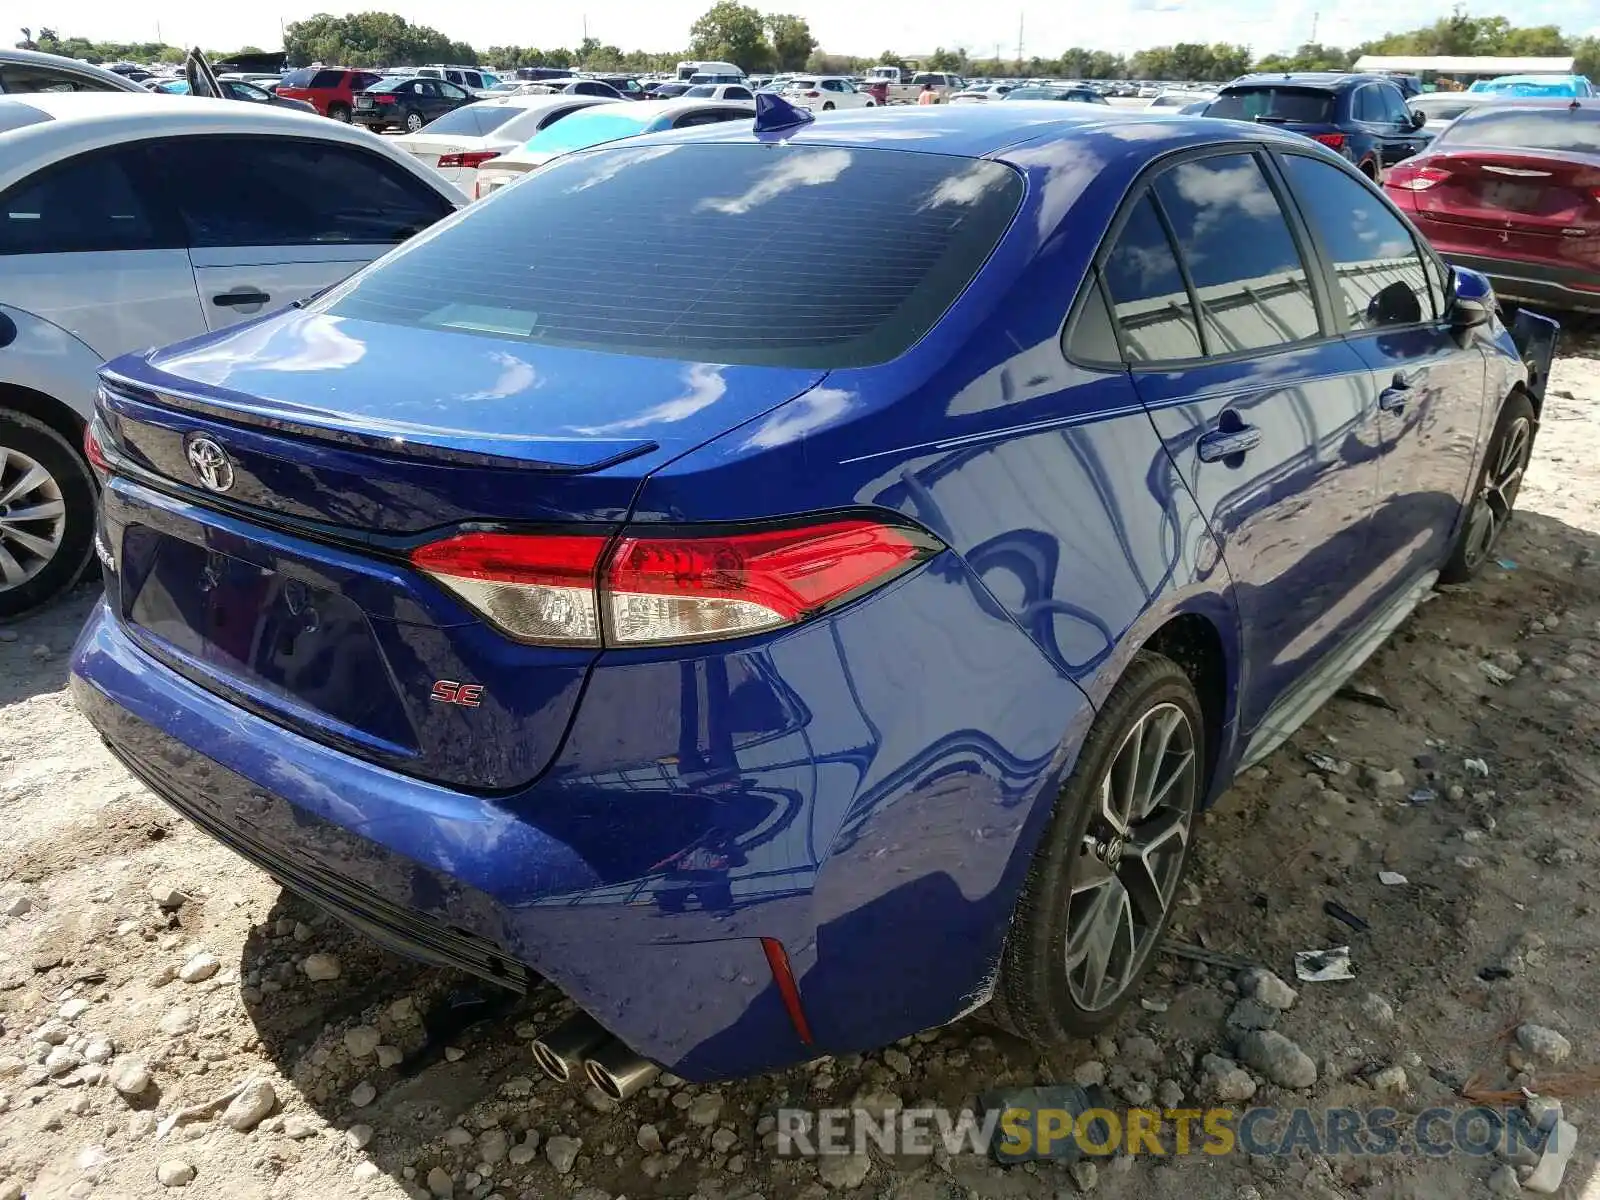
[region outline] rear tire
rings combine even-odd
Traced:
[[[1527,395],[1520,390],[1512,392],[1504,403],[1471,496],[1467,512],[1449,558],[1440,573],[1441,583],[1462,583],[1472,578],[1491,557],[1504,529],[1514,515],[1514,506],[1531,454],[1534,437],[1535,413]]]
[[[822,111],[833,111],[835,108],[835,104],[830,101],[826,101],[822,107]]]
[[[1192,684],[1178,664],[1160,654],[1141,652],[1108,698],[1083,744],[1074,771],[1061,790],[1017,904],[989,1014],[1001,1025],[1044,1048],[1096,1033],[1111,1024],[1138,989],[1168,923],[1187,866],[1205,778],[1203,713]]]
[[[335,101],[328,106],[327,115],[332,119],[347,124],[351,123],[352,118],[350,106]]]
[[[65,438],[44,423],[21,413],[0,409],[0,618],[16,618],[48,603],[80,578],[92,555],[97,492],[87,461]]]
[[[410,133],[416,133],[420,131],[426,123],[419,112],[412,111],[406,114],[404,125],[405,130]]]

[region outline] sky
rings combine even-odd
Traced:
[[[975,56],[1016,56],[1020,18],[1024,56],[1055,57],[1071,45],[1127,53],[1160,43],[1225,41],[1248,44],[1259,54],[1290,49],[1312,36],[1327,44],[1350,45],[1448,15],[1453,0],[1209,0],[1098,0],[1090,5],[1022,0],[1010,7],[955,0],[754,0],[756,8],[804,15],[825,51],[866,56],[889,50],[908,56],[944,47],[964,47]],[[475,45],[575,46],[588,33],[626,50],[672,51],[687,44],[689,27],[712,0],[596,0],[571,6],[506,4],[503,0],[453,0],[448,6],[422,0],[371,0],[351,5],[332,0],[259,0],[222,5],[212,0],[160,0],[150,8],[118,0],[19,0],[6,6],[16,25],[49,26],[61,35],[130,42],[159,38],[167,43],[230,50],[250,43],[269,50],[281,47],[280,25],[320,12],[391,11]],[[1473,16],[1505,14],[1517,25],[1556,24],[1574,35],[1600,35],[1600,7],[1591,0],[1520,0],[1515,6],[1475,0],[1465,6]],[[22,36],[15,31],[4,35],[8,44]]]

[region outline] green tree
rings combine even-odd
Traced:
[[[769,14],[766,18],[766,29],[770,42],[776,68],[781,71],[802,70],[818,43],[805,19],[791,14]]]
[[[947,50],[942,47],[938,47],[924,65],[924,69],[932,71],[949,72],[957,71],[963,64],[963,56],[960,52]]]
[[[342,16],[319,14],[302,21],[290,23],[284,31],[284,48],[292,65],[305,65],[315,61],[352,66],[394,66],[438,62],[476,63],[478,54],[469,44],[454,41],[428,26],[414,25],[393,13],[365,12]]]
[[[875,65],[881,65],[898,67],[903,72],[909,71],[909,65],[905,59],[892,51],[885,51],[878,56]]]
[[[765,23],[761,13],[756,9],[733,0],[721,0],[699,18],[691,28],[690,55],[697,59],[732,62],[748,72],[760,71],[772,61],[772,49],[766,40]]]

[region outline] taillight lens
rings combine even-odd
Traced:
[[[808,98],[820,98],[820,91],[808,91],[803,94]]]
[[[413,564],[451,590],[497,626],[518,640],[563,645],[600,645],[600,636],[595,591],[596,570],[608,539],[601,535],[532,536],[491,532],[470,532],[416,548],[410,556]]]
[[[93,420],[85,425],[83,436],[83,448],[85,456],[94,471],[103,481],[110,476],[111,466],[105,454]]]
[[[396,100],[395,94],[373,94],[372,97],[375,103],[384,104],[393,104]]]
[[[437,165],[440,168],[454,167],[459,168],[477,168],[484,163],[500,156],[500,151],[472,151],[440,155]]]
[[[1405,163],[1401,163],[1390,169],[1385,179],[1386,186],[1415,192],[1427,190],[1448,179],[1451,173],[1447,169],[1431,166],[1418,166]]]
[[[1343,133],[1321,133],[1312,135],[1313,140],[1334,150],[1343,150],[1346,139]]]
[[[689,643],[739,637],[792,625],[886,583],[932,554],[938,547],[925,533],[863,518],[841,518],[812,524],[722,533],[624,534],[606,555],[607,538],[600,535],[551,535],[472,532],[420,547],[411,554],[412,563],[450,589],[506,633],[522,641],[571,646],[633,646]]]

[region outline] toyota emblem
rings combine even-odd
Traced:
[[[232,464],[226,452],[218,443],[208,437],[194,437],[188,444],[186,452],[187,459],[202,485],[209,490],[219,493],[226,492],[233,486],[235,478]]]

